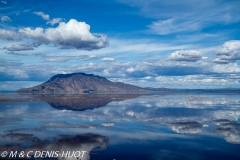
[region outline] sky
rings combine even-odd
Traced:
[[[56,74],[63,74],[81,72],[102,76],[116,82],[123,82],[143,87],[192,89],[197,88],[207,89],[214,88],[240,88],[240,0],[184,0],[180,1],[176,0],[169,1],[165,0],[70,0],[66,1],[62,0],[35,1],[23,0],[1,0],[0,6],[0,90],[13,90],[36,85],[46,81]]]

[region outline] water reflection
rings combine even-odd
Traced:
[[[80,151],[84,151],[84,156],[80,155],[79,157],[83,160],[85,160],[90,159],[89,154],[92,149],[98,147],[100,147],[100,149],[105,149],[109,140],[107,139],[109,138],[96,134],[82,134],[74,136],[68,135],[60,135],[52,140],[50,140],[46,139],[42,140],[37,137],[34,137],[33,134],[15,133],[9,133],[3,136],[5,138],[9,138],[15,142],[15,143],[8,144],[1,146],[0,150],[2,151],[6,151],[9,153],[12,151],[17,151],[19,154],[22,150],[26,153],[33,153],[32,157],[37,151],[47,151],[51,152],[59,151],[59,153],[67,153],[63,156],[59,156],[61,157],[59,158],[64,157],[64,159],[75,159],[78,157],[74,157],[73,153],[79,152]],[[24,143],[19,143],[19,141],[24,141]],[[69,153],[69,155],[66,154]],[[27,146],[25,145],[28,144]]]
[[[48,103],[48,104],[54,108],[61,110],[66,110],[83,111],[87,109],[92,109],[101,107],[105,106],[110,103],[114,101],[122,101],[128,99],[136,98],[138,96],[136,95],[93,95],[89,94],[91,95],[67,95],[35,95],[34,98],[37,98]]]
[[[197,122],[189,122],[185,121],[187,122],[182,122],[170,123],[169,125],[174,132],[175,130],[175,132],[184,134],[185,133],[193,134],[198,133],[202,131],[203,125]]]
[[[17,100],[13,102],[4,100],[0,104],[1,119],[0,123],[1,127],[0,132],[1,152],[7,145],[9,150],[13,146],[20,150],[23,149],[27,150],[34,149],[45,150],[52,148],[59,150],[74,149],[78,148],[89,151],[91,159],[125,159],[173,159],[181,157],[184,159],[239,159],[240,155],[238,152],[240,148],[240,126],[239,122],[240,114],[240,95],[235,94],[229,95],[220,94],[216,95],[212,94],[173,94],[171,95],[147,95],[143,96],[127,95],[101,95],[49,96],[34,97]],[[138,152],[143,149],[145,152]]]
[[[226,141],[230,143],[240,144],[240,124],[235,121],[232,121],[224,119],[218,119],[220,120],[215,120],[214,122],[216,125],[216,131],[219,135],[223,136]]]

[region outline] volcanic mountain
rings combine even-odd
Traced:
[[[106,79],[106,78],[91,74],[79,73],[74,73],[70,74],[60,74],[56,75],[51,78],[46,82],[34,87],[20,89],[16,92],[26,93],[30,92],[39,93],[51,93],[58,94],[75,93],[73,94],[80,93],[132,93],[145,93],[150,91],[151,90],[147,89],[120,82],[113,82],[109,80]]]

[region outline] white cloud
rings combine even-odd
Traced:
[[[178,49],[183,49],[191,47],[190,45],[177,45],[166,43],[151,41],[144,39],[137,40],[137,39],[130,40],[124,39],[122,40],[114,39],[109,40],[111,41],[110,46],[104,50],[110,49],[112,53],[133,53],[137,54],[146,53],[152,53],[154,52],[159,53],[167,51],[170,51]],[[107,51],[103,51],[101,52],[105,52]]]
[[[49,56],[41,54],[36,54],[36,56],[39,56],[43,58],[45,60],[43,61],[52,62],[64,62],[72,60],[87,60],[96,59],[99,57],[85,55],[79,56]]]
[[[127,111],[126,114],[130,116],[134,116],[134,112],[132,111]]]
[[[192,50],[178,50],[180,51],[176,51],[172,53],[169,57],[170,60],[179,61],[189,61],[194,62],[199,61],[202,57],[202,55],[200,51]]]
[[[131,73],[135,71],[136,70],[132,67],[128,68],[127,67],[126,72],[127,72]]]
[[[139,8],[139,12],[136,13],[144,16],[150,18],[158,20],[153,22],[148,26],[151,31],[157,34],[163,35],[181,32],[186,32],[199,31],[205,28],[219,24],[224,24],[222,25],[238,22],[240,21],[239,1],[227,1],[205,0],[200,1],[196,0],[190,0],[192,1],[186,0],[176,1],[174,0],[170,1],[148,0],[147,4],[146,1],[142,0],[118,0],[121,2],[129,5],[133,7]]]
[[[63,73],[69,73],[82,72],[94,74],[108,78],[116,82],[117,81],[144,87],[152,87],[159,88],[163,87],[170,88],[236,88],[240,86],[239,79],[240,67],[233,63],[227,64],[215,64],[210,61],[201,60],[196,62],[168,61],[165,59],[147,59],[149,60],[134,62],[112,62],[111,67],[106,63],[97,64],[93,63],[72,63],[75,65],[51,64],[46,64],[17,66],[9,66],[9,63],[5,63],[3,69],[0,68],[0,76],[5,77],[5,80],[42,80],[44,81],[56,74]],[[81,57],[60,57],[50,56],[48,57],[41,57],[46,61],[60,61],[73,60]],[[24,77],[19,76],[20,73],[27,76]],[[148,76],[153,78],[150,79],[146,79]]]
[[[19,34],[18,34],[14,32],[1,29],[0,30],[0,37],[7,40],[19,40],[20,38]]]
[[[42,12],[32,12],[35,14],[42,17],[42,19],[47,20],[51,19],[50,18],[49,15]]]
[[[223,44],[223,46],[215,51],[216,56],[217,56],[214,61],[216,63],[233,63],[237,61],[235,60],[240,60],[240,40],[230,40],[232,41],[228,41]]]
[[[42,12],[32,12],[35,14],[42,17],[42,19],[47,20],[45,21],[49,21],[45,24],[49,24],[53,26],[53,25],[57,24],[62,21],[62,18],[54,18],[51,20],[50,21],[50,16],[49,15]]]
[[[28,28],[20,29],[19,32],[29,37],[33,40],[35,44],[39,45],[44,44],[48,44],[52,43],[56,45],[60,48],[68,49],[69,48],[73,48],[87,50],[99,49],[107,46],[108,44],[107,38],[105,35],[99,34],[94,36],[90,31],[90,26],[84,22],[79,22],[75,19],[71,19],[68,23],[62,22],[60,23],[58,27],[54,28],[50,28],[44,29],[40,27],[39,27],[35,29]]]
[[[7,2],[5,1],[0,1],[2,2],[0,3],[7,4]]]
[[[112,62],[116,60],[112,57],[105,57],[100,60],[105,61],[109,61]]]
[[[9,21],[13,21],[9,18],[11,17],[5,16],[1,16],[1,21],[4,22]]]
[[[42,57],[45,61],[50,62],[65,62],[71,60],[77,60],[82,59],[80,57],[76,57],[72,56],[71,57],[67,56],[68,57],[64,56],[59,57],[61,56],[44,56]]]
[[[216,58],[212,61],[215,63],[220,64],[224,64],[231,63],[231,61],[222,59],[220,58]]]
[[[12,46],[7,48],[8,51],[21,51],[34,50],[31,44],[16,44],[12,45]]]
[[[143,79],[147,80],[153,78],[151,76],[147,76],[143,78]]]
[[[104,122],[100,124],[103,126],[106,127],[112,127],[116,124],[113,122]]]
[[[31,81],[0,81],[0,90],[4,90],[13,91],[17,90],[19,87],[20,86],[24,88],[26,88],[38,85],[42,83],[43,82]]]
[[[49,24],[53,26],[53,25],[57,24],[62,21],[62,18],[53,18],[53,19],[47,22],[47,24]]]
[[[222,48],[218,49],[216,52],[217,55],[228,55],[232,53],[232,52],[236,52],[238,53],[240,49],[240,40],[230,40],[232,41],[228,41],[224,43]]]
[[[104,58],[103,57],[116,54],[116,58],[115,59],[118,57],[123,58],[127,57],[129,61],[129,54],[130,52],[132,56],[130,58],[132,61],[134,56],[136,56],[146,54],[151,54],[154,56],[160,56],[164,55],[169,52],[174,52],[172,51],[176,50],[192,48],[195,46],[189,45],[181,45],[172,43],[168,43],[156,42],[155,40],[139,39],[114,39],[110,38],[112,39],[107,39],[111,42],[107,47],[97,50],[93,50],[92,49],[91,54],[96,55],[103,55],[100,57]],[[65,56],[66,54],[65,50],[60,50],[56,48],[51,45],[41,45],[43,46],[37,48],[35,53],[54,54]],[[87,50],[82,50],[80,53],[79,51],[74,49],[70,49],[68,52],[69,57],[70,56],[83,55],[88,55],[90,52]],[[25,38],[22,35],[22,39],[27,41],[24,43],[29,43],[29,39]]]
[[[153,32],[160,35],[165,35],[173,33],[182,32],[188,31],[186,32],[198,30],[201,26],[200,26],[199,22],[191,21],[186,21],[179,19],[167,19],[165,20],[160,20],[153,22],[148,26],[152,32]]]
[[[18,66],[18,67],[23,64],[24,63],[22,63],[17,60],[11,60],[0,58],[0,65],[1,67],[6,66],[4,67],[9,66]],[[0,68],[0,70],[3,70],[5,68]]]

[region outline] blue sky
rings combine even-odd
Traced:
[[[151,0],[147,1],[139,0],[65,0],[53,1],[2,0],[0,4],[0,90],[13,90],[38,84],[47,80],[53,75],[63,73],[84,72],[103,76],[113,81],[119,81],[145,87],[192,88],[240,88],[240,69],[239,65],[240,55],[240,0],[207,0],[199,1],[195,0],[167,1]]]

